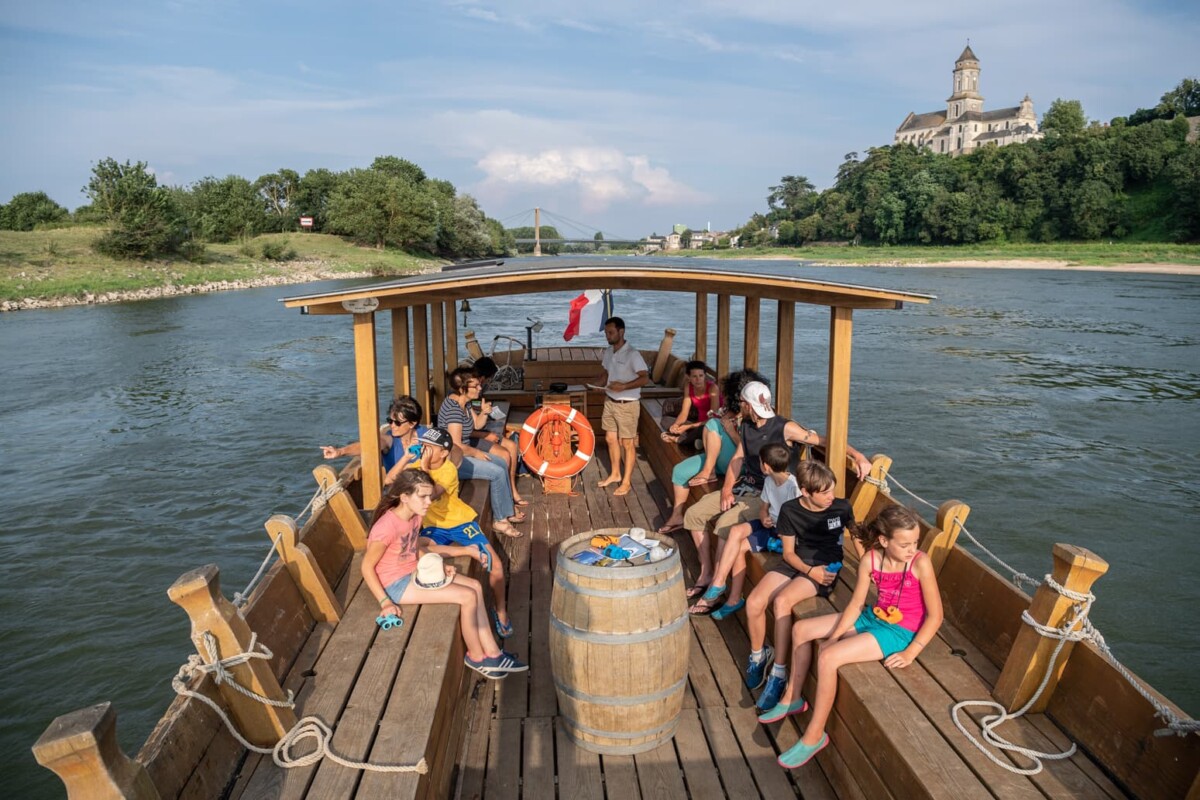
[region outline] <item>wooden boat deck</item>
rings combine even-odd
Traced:
[[[536,483],[523,479],[522,489],[533,502],[526,537],[503,541],[509,557],[509,608],[516,632],[506,645],[530,664],[530,670],[493,683],[466,670],[467,702],[443,719],[433,719],[439,691],[414,691],[405,671],[428,658],[428,633],[455,620],[451,607],[405,607],[406,626],[399,631],[375,633],[376,604],[360,583],[358,557],[337,589],[348,612],[334,631],[319,625],[285,683],[298,691],[297,715],[317,714],[334,726],[333,749],[349,758],[389,764],[413,760],[414,743],[430,726],[450,725],[458,746],[457,766],[430,764],[434,771],[452,769],[448,795],[457,798],[593,798],[597,799],[762,797],[849,798],[968,797],[997,798],[1126,797],[1096,766],[1083,755],[1048,764],[1041,774],[1028,778],[1001,769],[976,750],[953,725],[949,709],[956,700],[988,697],[998,669],[947,624],[913,667],[893,672],[876,663],[847,667],[829,729],[834,744],[803,769],[786,772],[775,764],[776,755],[799,739],[795,723],[761,726],[741,674],[750,646],[741,620],[694,619],[688,685],[677,736],[655,750],[635,756],[596,756],[574,747],[562,730],[550,668],[549,613],[555,544],[577,532],[613,526],[639,526],[653,531],[667,509],[666,495],[645,458],[639,458],[632,493],[619,498],[595,487],[602,465],[589,466],[578,496],[542,495]],[[417,776],[358,772],[329,762],[284,772],[265,758],[250,756],[228,796],[235,798],[286,797],[332,798],[414,796]],[[1044,715],[1031,715],[1003,731],[1024,745],[1045,750],[1060,750],[1068,738]],[[686,536],[677,537],[689,577],[696,573],[695,552]],[[831,607],[811,601],[796,613],[827,612]],[[843,583],[833,600],[840,607],[850,594]]]

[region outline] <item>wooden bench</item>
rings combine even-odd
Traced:
[[[362,583],[359,553],[338,592],[346,598],[346,614],[334,630],[318,630],[304,648],[309,657],[299,659],[283,684],[297,693],[297,716],[318,715],[336,729],[330,747],[345,758],[384,764],[414,764],[424,757],[429,766],[428,774],[355,771],[326,759],[309,767],[281,771],[268,757],[250,756],[228,796],[232,798],[285,797],[344,797],[441,798],[448,794],[466,721],[458,712],[479,676],[463,665],[464,649],[457,605],[403,605],[404,627],[382,632],[375,623],[378,603]],[[477,511],[483,530],[490,530],[491,514],[486,480],[466,480],[460,484],[460,497]],[[460,572],[487,584],[477,560],[458,556],[449,560]]]

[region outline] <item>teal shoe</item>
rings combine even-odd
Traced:
[[[810,746],[800,741],[783,753],[776,761],[779,765],[787,769],[794,769],[802,766],[807,763],[819,752],[829,744],[828,734],[823,734],[818,744]]]
[[[769,724],[777,722],[791,715],[801,713],[807,710],[808,704],[804,698],[800,697],[796,701],[789,704],[779,703],[772,708],[759,714],[757,718],[760,723]]]
[[[744,598],[732,604],[727,603],[722,606],[711,614],[711,618],[715,620],[720,620],[732,615],[742,609],[745,605],[745,600]]]

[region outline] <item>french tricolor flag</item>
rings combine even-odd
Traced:
[[[564,340],[569,341],[578,334],[596,331],[602,331],[607,321],[613,314],[612,290],[587,290],[574,299],[570,305],[568,325],[563,335]]]

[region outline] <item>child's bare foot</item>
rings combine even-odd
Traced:
[[[622,496],[628,494],[631,490],[631,484],[621,483],[618,487],[613,493],[613,496]]]
[[[698,473],[688,481],[688,486],[694,487],[703,486],[716,480],[716,479],[712,474]]]
[[[611,475],[606,478],[597,484],[599,488],[603,488],[614,483],[620,483],[620,475]]]

